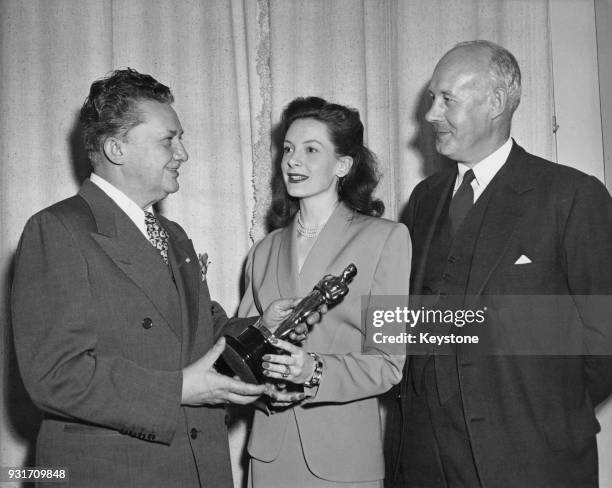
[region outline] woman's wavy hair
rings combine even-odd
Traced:
[[[290,102],[282,113],[277,142],[279,147],[272,179],[272,203],[268,218],[268,225],[271,230],[286,226],[291,220],[299,208],[299,201],[288,194],[284,183],[281,166],[283,153],[282,148],[286,134],[293,122],[299,119],[312,119],[325,123],[331,141],[338,156],[351,156],[353,163],[347,175],[340,179],[338,186],[338,198],[354,211],[367,215],[379,217],[384,211],[384,203],[372,196],[379,180],[378,164],[375,156],[363,143],[364,128],[357,110],[338,104],[330,103],[320,97],[299,97]]]

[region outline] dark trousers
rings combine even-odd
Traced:
[[[400,461],[400,472],[394,484],[388,485],[398,488],[477,488],[481,486],[477,473],[470,443],[467,433],[464,414],[459,393],[441,405],[439,400],[433,359],[430,357],[424,369],[422,388],[418,388],[420,395],[411,386],[405,399],[403,443],[402,455]]]

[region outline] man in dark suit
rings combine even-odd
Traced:
[[[612,306],[612,201],[605,187],[594,177],[531,155],[510,138],[511,119],[521,97],[520,71],[514,56],[502,47],[488,41],[474,41],[456,45],[437,64],[428,89],[433,103],[425,116],[435,131],[437,151],[458,164],[419,183],[411,196],[404,218],[413,239],[412,295],[432,298],[439,310],[480,309],[487,319],[478,331],[485,343],[483,351],[463,343],[444,350],[431,345],[431,353],[412,356],[405,371],[402,391],[403,429],[398,468],[390,477],[401,487],[490,487],[545,488],[598,486],[596,436],[599,427],[593,409],[612,392]],[[451,326],[457,335],[473,333]]]
[[[179,225],[153,213],[152,205],[178,190],[179,167],[189,158],[182,142],[183,129],[171,104],[174,98],[168,88],[151,77],[126,68],[93,83],[81,111],[82,129],[94,172],[76,195],[37,213],[27,223],[18,248],[12,294],[12,314],[17,357],[26,388],[44,414],[37,446],[37,465],[67,468],[70,486],[129,486],[158,487],[182,486],[233,487],[223,404],[252,402],[264,392],[264,386],[253,385],[218,374],[212,366],[225,347],[223,338],[214,343],[221,331],[241,329],[255,319],[229,320],[219,305],[211,301],[193,245]],[[275,326],[294,302],[285,300],[272,303],[262,317],[265,325]]]

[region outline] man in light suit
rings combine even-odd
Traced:
[[[505,49],[488,41],[472,41],[455,46],[437,64],[428,89],[433,103],[425,118],[434,128],[437,151],[458,164],[419,183],[411,196],[404,218],[413,239],[412,295],[436,296],[437,308],[462,309],[475,304],[488,315],[481,332],[494,340],[480,354],[468,345],[454,345],[450,355],[432,353],[412,356],[406,369],[402,386],[403,432],[395,487],[597,487],[596,433],[599,428],[593,409],[612,392],[612,306],[612,201],[605,187],[594,177],[531,155],[510,138],[511,119],[521,97],[520,71],[514,56]],[[493,349],[504,341],[521,340],[521,333],[533,334],[543,339],[543,347],[528,352],[530,344],[521,343],[515,348]]]
[[[189,158],[181,140],[184,131],[171,104],[174,98],[168,88],[153,78],[127,68],[94,83],[80,113],[85,142],[94,170],[77,195],[36,213],[27,223],[18,248],[12,295],[13,326],[18,362],[27,390],[44,414],[37,445],[37,465],[67,468],[70,486],[136,486],[151,487],[188,486],[233,487],[223,406],[228,402],[248,404],[264,393],[264,386],[252,385],[218,374],[212,366],[224,348],[224,339],[214,340],[223,331],[245,328],[253,319],[228,320],[222,308],[211,300],[191,241],[179,225],[152,213],[152,205],[178,190],[179,167]],[[263,314],[264,324],[274,326],[290,308],[291,300],[274,302]]]

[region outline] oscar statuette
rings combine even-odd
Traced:
[[[260,321],[250,326],[235,338],[231,336],[225,336],[226,346],[221,356],[214,365],[218,372],[230,376],[237,376],[242,380],[249,383],[259,384],[265,381],[261,365],[263,356],[268,353],[275,354],[278,350],[269,342],[272,337],[286,340],[297,325],[324,304],[330,307],[339,302],[349,291],[348,285],[356,274],[358,270],[354,264],[350,264],[344,270],[341,276],[326,275],[316,284],[311,292],[296,305],[292,311],[280,324],[273,334]]]

